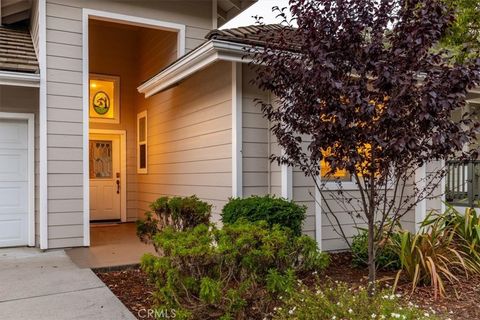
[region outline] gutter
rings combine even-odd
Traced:
[[[146,98],[150,97],[175,85],[197,72],[211,65],[216,62],[221,61],[240,62],[247,63],[252,60],[245,56],[246,52],[245,50],[247,46],[244,44],[212,39],[208,41],[181,58],[141,85],[137,88],[138,92],[144,94]]]
[[[16,86],[29,87],[33,87],[40,88],[40,74],[36,73],[37,74],[17,72],[4,71],[0,71],[0,85]]]

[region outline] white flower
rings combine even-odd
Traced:
[[[353,313],[353,310],[351,309],[348,310],[349,313]]]
[[[336,318],[336,316],[332,316],[332,320],[335,320]]]
[[[372,320],[373,319],[375,319],[377,315],[374,313],[371,315]]]
[[[293,307],[292,309],[287,312],[291,315],[293,315],[293,314],[296,309],[296,307]]]
[[[424,313],[425,318],[426,317],[429,317],[429,313]]]
[[[391,313],[391,317],[396,318],[400,318],[400,314],[396,313]]]

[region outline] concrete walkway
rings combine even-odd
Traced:
[[[29,320],[33,319],[40,320],[52,320],[85,319],[92,320],[103,319],[107,320],[118,319],[136,319],[95,274],[89,269],[79,269],[62,250],[43,253],[36,249],[30,248],[0,249],[0,319]]]
[[[65,252],[76,265],[82,268],[97,268],[121,266],[140,263],[141,257],[147,252],[156,254],[153,245],[147,245],[141,242],[136,234],[136,227],[134,223],[120,223],[122,224],[102,225],[91,224],[90,232],[91,246],[68,249]]]

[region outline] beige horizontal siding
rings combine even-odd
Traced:
[[[256,104],[255,99],[259,98],[267,102],[269,97],[267,93],[261,92],[249,82],[253,79],[254,74],[248,65],[242,65],[243,78],[242,89],[242,141],[243,181],[243,196],[247,197],[253,195],[265,195],[270,193],[270,165],[269,156],[271,152],[268,127],[268,120],[263,117],[260,107]]]
[[[138,111],[148,110],[148,174],[138,175],[138,196],[139,216],[143,215],[151,202],[161,196],[188,196],[194,194],[213,205],[214,221],[219,220],[219,212],[231,194],[231,64],[227,63],[218,63],[191,77],[175,87],[145,100],[139,100]]]

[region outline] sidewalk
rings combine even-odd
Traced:
[[[53,251],[43,253],[33,248],[0,249],[0,319],[29,320],[33,319],[40,320],[51,320],[84,319],[89,320],[136,319],[95,274],[89,269],[80,269],[70,260],[63,250]]]

